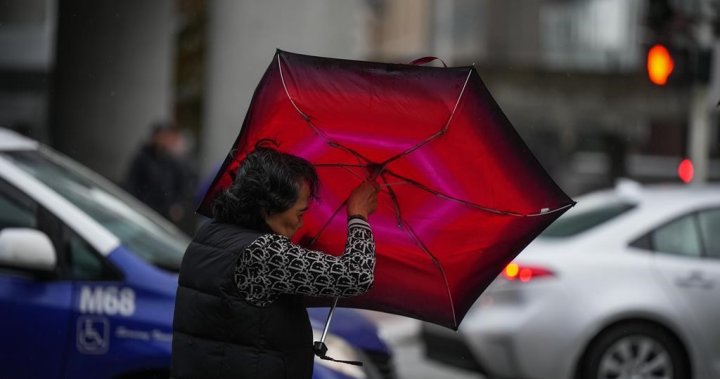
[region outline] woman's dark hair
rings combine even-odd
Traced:
[[[265,216],[269,216],[289,210],[298,199],[302,181],[306,181],[309,185],[311,197],[315,197],[318,185],[318,178],[314,166],[305,159],[289,154],[280,152],[271,146],[277,144],[270,140],[261,140],[256,145],[254,150],[248,154],[237,170],[234,181],[230,187],[218,194],[213,205],[213,215],[218,221],[241,225],[256,230],[266,230]]]

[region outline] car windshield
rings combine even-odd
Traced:
[[[591,229],[609,221],[634,208],[632,203],[616,201],[593,207],[591,209],[571,211],[562,216],[541,233],[540,237],[545,238],[562,238],[571,237]]]
[[[138,201],[98,175],[83,167],[48,150],[35,151],[8,151],[0,154],[11,160],[22,169],[72,203],[120,239],[122,244],[153,265],[171,271],[178,271],[180,262],[185,249],[189,242],[188,237]]]

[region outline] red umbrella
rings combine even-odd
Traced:
[[[386,312],[412,317],[456,329],[471,305],[503,268],[539,233],[574,204],[541,167],[488,92],[474,67],[445,68],[321,58],[278,51],[258,86],[238,138],[200,206],[199,213],[211,215],[211,204],[217,192],[229,186],[240,162],[260,139],[271,138],[279,143],[279,150],[306,158],[316,166],[320,179],[320,198],[313,204],[296,236],[296,242],[326,252],[338,254],[344,250],[346,226],[344,203],[352,188],[370,176],[381,184],[377,210],[370,218],[376,242],[377,261],[374,287],[364,295],[340,300],[338,305]],[[313,305],[330,305],[333,299],[314,299]]]

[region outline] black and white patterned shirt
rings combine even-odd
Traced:
[[[322,252],[305,249],[292,243],[288,238],[275,234],[265,234],[256,239],[240,256],[235,267],[234,280],[241,295],[251,304],[262,307],[269,305],[282,294],[295,294],[331,297],[347,297],[361,294],[370,289],[374,281],[375,247],[372,232],[368,223],[359,219],[351,219],[348,223],[347,241],[344,254],[337,257]]]

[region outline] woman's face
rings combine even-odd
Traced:
[[[297,200],[291,208],[283,212],[272,215],[265,218],[267,224],[273,232],[284,236],[290,239],[302,225],[302,219],[309,206],[310,194],[310,189],[308,183],[303,181],[300,187],[299,195]]]

